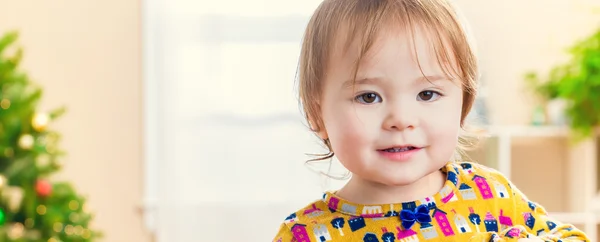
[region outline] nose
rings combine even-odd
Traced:
[[[397,131],[410,130],[415,129],[418,125],[418,110],[414,107],[417,106],[406,102],[402,104],[390,105],[387,107],[386,114],[383,124],[383,129],[388,130]]]

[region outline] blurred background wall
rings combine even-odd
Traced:
[[[95,225],[106,233],[105,241],[151,241],[151,231],[146,227],[142,209],[145,203],[152,211],[151,226],[160,241],[230,241],[243,235],[225,234],[224,226],[233,218],[249,223],[246,235],[259,241],[269,240],[286,214],[319,197],[322,182],[303,166],[304,154],[318,152],[319,147],[301,123],[292,88],[303,25],[319,1],[167,1],[157,0],[143,1],[117,0],[95,1],[16,1],[0,0],[0,31],[19,30],[25,51],[24,66],[35,80],[45,87],[44,107],[49,109],[64,104],[69,110],[54,127],[63,133],[63,147],[68,152],[64,170],[58,178],[72,180],[80,191],[89,196],[90,208],[97,214]],[[600,27],[599,2],[590,0],[477,1],[459,0],[457,4],[471,25],[481,54],[483,81],[486,87],[491,122],[495,125],[529,125],[535,104],[524,88],[523,73],[531,69],[544,71],[566,58],[564,48]],[[544,165],[548,173],[561,175],[567,154],[563,138],[526,138],[513,141],[513,178],[531,198],[539,201],[553,211],[565,211],[567,203],[560,192],[550,194],[537,188],[542,176],[532,176],[526,171]],[[544,182],[565,190],[564,177]],[[155,150],[144,150],[146,140],[150,135]],[[143,99],[150,95],[151,108]],[[236,24],[243,24],[246,28],[236,28]],[[342,184],[333,182],[331,188]]]
[[[20,44],[24,49],[23,67],[31,76],[33,80],[45,88],[41,109],[46,111],[63,105],[67,106],[67,113],[52,126],[64,135],[61,146],[69,153],[64,160],[64,170],[56,179],[71,180],[80,192],[88,197],[90,209],[96,214],[95,225],[106,233],[105,241],[149,241],[149,235],[144,227],[140,211],[143,188],[142,117],[142,75],[141,2],[128,0],[90,1],[2,1],[0,3],[0,32],[15,30],[20,32]]]

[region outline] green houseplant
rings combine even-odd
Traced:
[[[565,113],[570,128],[576,141],[591,137],[596,126],[600,125],[600,28],[597,31],[574,44],[569,50],[570,59],[565,63],[552,67],[542,80],[541,76],[534,72],[527,73],[525,77],[533,91],[546,101],[558,99],[564,99],[567,103]]]

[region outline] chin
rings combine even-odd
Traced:
[[[387,186],[394,186],[394,187],[411,185],[412,184],[418,180],[419,179],[400,179],[394,178],[396,179],[392,179],[388,180],[384,183],[383,184]]]
[[[399,174],[394,176],[388,175],[384,175],[380,176],[381,178],[376,180],[375,182],[385,186],[395,186],[393,187],[401,186],[405,186],[410,185],[414,183],[419,180],[423,176],[404,176],[404,174]]]
[[[377,182],[387,186],[405,186],[414,184],[422,179],[431,175],[439,169],[434,169],[430,170],[426,169],[418,169],[402,168],[404,169],[395,171],[391,170],[384,171],[378,174],[378,176],[370,176],[376,178]]]

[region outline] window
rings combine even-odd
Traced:
[[[182,1],[150,0],[144,2],[144,66],[146,155],[145,184],[146,225],[156,233],[158,241],[196,241],[199,234],[207,241],[239,241],[254,237],[256,241],[270,240],[287,215],[321,196],[321,180],[304,166],[305,154],[323,151],[319,144],[305,126],[297,103],[294,84],[301,38],[309,16],[320,2],[303,0],[287,1],[264,0],[260,1]],[[232,222],[251,226],[242,226],[233,234],[226,230]]]

